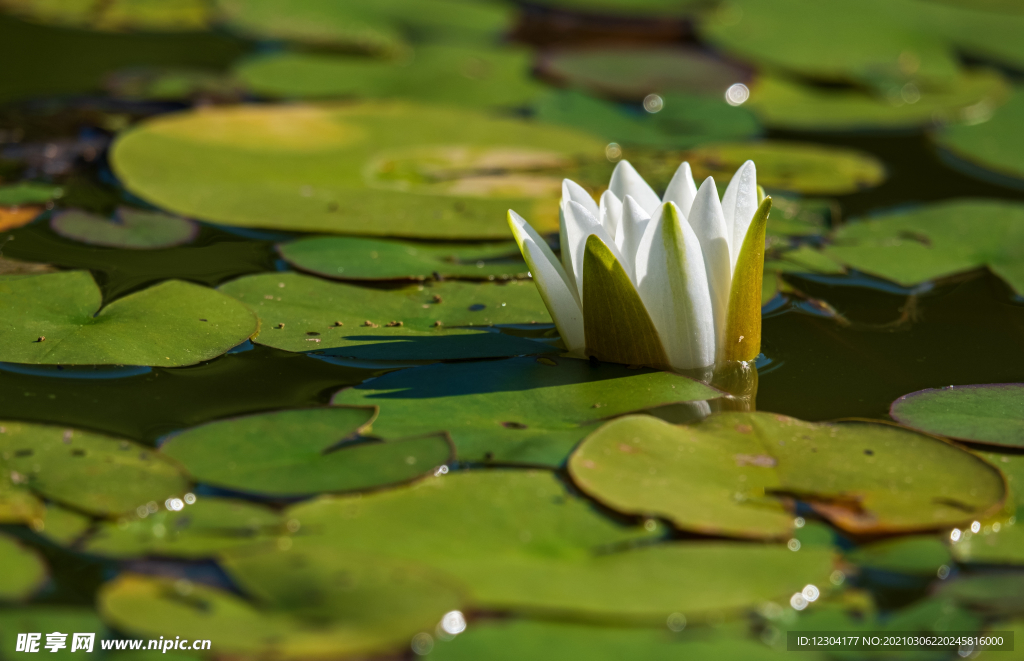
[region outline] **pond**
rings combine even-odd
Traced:
[[[0,0],[0,399],[0,660],[35,652],[131,659],[167,653],[178,659],[775,659],[799,649],[809,658],[1013,658],[1013,633],[1024,633],[1024,543],[1015,508],[1024,498],[1024,102],[1024,11],[1011,0],[834,0],[598,0],[385,0],[357,5],[320,0]]]

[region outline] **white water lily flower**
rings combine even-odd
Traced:
[[[508,221],[541,295],[570,354],[615,362],[672,369],[705,368],[718,362],[755,359],[760,350],[760,308],[765,232],[771,201],[756,184],[755,164],[747,160],[733,176],[721,201],[711,176],[697,189],[688,162],[679,167],[661,199],[627,161],[620,161],[598,203],[579,185],[567,179],[563,182],[561,209],[561,262],[542,237],[514,211],[509,211]]]

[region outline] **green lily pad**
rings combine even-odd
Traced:
[[[369,489],[412,480],[428,474],[451,460],[452,448],[447,438],[439,434],[410,439],[367,442],[361,434],[368,429],[377,413],[374,408],[329,408],[286,410],[212,422],[172,435],[161,448],[161,452],[180,462],[196,481],[232,490],[275,496],[296,496],[320,493]]]
[[[643,659],[647,661],[677,661],[682,658],[711,659],[718,661],[770,661],[783,659],[785,653],[775,651],[762,643],[732,635],[704,632],[675,634],[670,630],[657,630],[644,628],[596,627],[587,625],[517,620],[473,624],[463,633],[449,641],[437,641],[430,657],[442,661],[523,661],[564,661],[568,659],[585,659],[589,661],[619,661],[623,659]],[[673,626],[685,625],[685,618],[676,617],[672,622]]]
[[[951,444],[890,425],[857,423],[817,424],[769,413],[722,413],[693,426],[674,426],[651,416],[628,416],[608,423],[589,436],[571,456],[568,469],[575,483],[585,492],[611,508],[626,513],[665,517],[681,528],[707,534],[768,538],[789,536],[793,520],[776,496],[791,495],[807,503],[841,529],[860,534],[938,529],[964,523],[999,510],[1007,494],[1000,474],[985,462]]]
[[[0,466],[13,483],[51,500],[80,511],[101,516],[119,514],[133,510],[148,503],[163,503],[166,498],[183,495],[189,485],[175,464],[153,450],[129,441],[91,432],[39,424],[4,421],[0,427]]]
[[[27,598],[40,587],[47,577],[47,569],[41,557],[34,551],[23,546],[11,538],[0,534],[0,602],[20,600]]]
[[[144,122],[121,135],[111,150],[113,168],[130,191],[178,214],[235,226],[393,237],[508,240],[507,210],[512,207],[527,215],[542,232],[558,231],[557,200],[561,191],[561,170],[576,157],[603,158],[603,142],[567,129],[508,119],[498,119],[462,110],[381,102],[328,106],[287,105],[225,107],[168,115]]]
[[[1020,124],[1024,117],[1024,91],[1016,90],[1004,105],[996,110],[989,104],[976,107],[973,121],[966,124],[949,126],[933,133],[932,138],[941,147],[949,151],[958,158],[950,160],[950,165],[974,177],[991,178],[993,174],[999,182],[1019,188],[1024,186],[1024,164],[1024,132],[1020,131]]]
[[[834,201],[824,198],[797,198],[780,195],[773,195],[773,204],[770,219],[766,228],[770,247],[779,242],[779,237],[805,237],[823,234],[832,223],[838,224],[839,207]]]
[[[198,225],[192,221],[157,212],[148,212],[123,207],[118,209],[114,218],[110,219],[78,210],[64,211],[51,217],[50,226],[58,234],[66,238],[92,245],[133,249],[155,249],[166,248],[190,243],[199,233]]]
[[[66,640],[67,648],[52,651],[46,648],[46,634],[52,632],[72,633],[81,632],[96,634],[92,649],[93,654],[101,652],[100,640],[109,638],[109,632],[93,609],[68,606],[20,606],[15,609],[0,611],[0,648],[5,649],[4,659],[15,658],[21,655],[14,652],[17,648],[18,633],[41,633],[38,651],[56,659],[81,657],[84,650],[77,650],[72,654],[73,638],[70,634]]]
[[[19,183],[0,186],[0,206],[14,206],[42,204],[59,197],[63,194],[63,188],[47,184],[28,182]]]
[[[1024,447],[1024,384],[988,384],[984,385],[951,386],[940,389],[928,389],[902,396],[891,405],[890,415],[901,424],[930,433],[941,435],[965,441],[1012,447]]]
[[[752,114],[744,108],[728,106],[722,98],[691,94],[675,93],[662,95],[663,109],[654,115],[639,116],[628,113],[615,104],[597,99],[572,90],[561,90],[548,93],[535,104],[535,114],[538,120],[574,127],[627,147],[636,146],[663,150],[687,148],[713,141],[735,140],[753,137],[761,132],[760,126]],[[678,162],[673,155],[672,161],[677,168]]]
[[[709,175],[720,181],[727,181],[744,161],[753,160],[757,165],[758,183],[768,189],[776,188],[812,195],[835,195],[851,193],[880,184],[886,177],[885,169],[881,162],[868,154],[850,149],[780,141],[762,141],[758,142],[710,145],[687,151],[682,157],[691,164],[696,180],[702,180]]]
[[[453,282],[438,282],[392,290],[371,289],[293,273],[251,275],[222,285],[220,291],[237,298],[255,310],[260,319],[260,329],[253,339],[257,343],[288,351],[323,351],[348,358],[376,360],[427,360],[453,358],[496,357],[552,351],[547,345],[527,339],[487,332],[483,334],[468,327],[532,322],[551,323],[542,300],[531,282],[514,280],[504,284]]]
[[[846,559],[850,562],[862,567],[900,573],[934,577],[939,569],[945,565],[947,569],[954,563],[948,547],[936,536],[909,536],[876,542],[857,547],[845,555]]]
[[[587,361],[558,357],[521,357],[500,361],[439,364],[394,372],[352,388],[339,391],[331,402],[336,405],[379,406],[380,414],[373,424],[373,433],[390,439],[433,431],[447,430],[455,444],[457,457],[460,461],[488,461],[560,466],[573,446],[601,421],[611,417],[668,404],[718,398],[720,391],[680,375],[643,369],[634,370],[615,364],[594,365]]]
[[[515,243],[507,242],[488,244],[459,244],[417,243],[358,237],[307,237],[279,245],[278,250],[282,258],[297,268],[324,277],[341,280],[427,280],[436,274],[444,278],[484,279],[525,277],[528,270]]]
[[[830,551],[814,549],[793,553],[783,545],[712,542],[630,545],[657,537],[658,525],[625,527],[597,513],[587,501],[571,495],[551,472],[533,470],[491,470],[472,472],[457,472],[408,486],[356,497],[323,498],[295,506],[286,512],[310,534],[295,538],[295,549],[314,547],[337,553],[363,553],[382,558],[421,562],[446,573],[466,586],[472,602],[481,608],[556,615],[621,623],[663,624],[669,614],[679,612],[698,618],[708,614],[739,609],[773,597],[788,596],[808,583],[823,584],[832,568]]]
[[[231,75],[212,69],[177,67],[129,67],[109,75],[105,78],[104,87],[112,96],[135,100],[214,100],[218,102],[237,101],[245,94],[244,87]]]
[[[358,50],[383,54],[393,54],[402,50],[406,35],[429,41],[482,43],[492,41],[507,29],[512,18],[511,8],[500,2],[461,0],[382,0],[372,3],[339,3],[328,0],[297,0],[284,5],[273,0],[217,0],[218,7],[227,17],[230,26],[258,37],[290,40],[321,47],[335,47],[341,50]]]
[[[92,527],[92,518],[71,510],[51,503],[46,505],[41,517],[31,520],[30,524],[37,533],[59,545],[70,545],[83,536]]]
[[[986,267],[1009,284],[1018,293],[1024,293],[1024,205],[998,201],[980,200],[954,200],[931,204],[909,211],[891,213],[844,225],[835,231],[826,254],[849,267],[908,286]]]
[[[274,567],[276,574],[266,574],[253,582],[264,595],[280,589],[275,602],[253,604],[234,594],[192,582],[124,573],[100,589],[97,605],[104,620],[116,629],[147,637],[178,635],[187,630],[189,638],[216,641],[218,653],[287,659],[324,659],[368,655],[402,648],[419,629],[431,628],[454,600],[451,588],[429,575],[414,572],[414,568],[368,560],[354,562],[348,557],[315,556],[316,562],[302,567],[303,556],[294,555],[295,564],[281,563]],[[330,596],[336,611],[323,618],[304,617],[290,595]],[[287,567],[293,584],[282,586],[278,577]],[[345,603],[344,595],[355,597]],[[406,595],[416,598],[404,601]]]
[[[228,548],[248,545],[280,535],[286,530],[280,515],[265,507],[245,502],[219,498],[202,497],[178,511],[162,508],[156,513],[141,517],[130,515],[116,522],[104,522],[81,544],[81,550],[92,554],[120,558],[147,556],[186,558],[198,558],[211,557]]]
[[[160,509],[156,512],[140,517],[133,513],[114,521],[102,521],[77,546],[86,553],[115,558],[132,558],[148,556],[197,559],[213,557],[223,550],[238,546],[244,546],[277,538],[287,532],[280,515],[264,506],[218,497],[201,497],[197,500],[191,495],[177,504],[181,509]]]
[[[763,123],[774,128],[801,130],[834,131],[865,129],[909,127],[934,124],[937,120],[946,123],[973,122],[981,108],[994,109],[1008,98],[1009,90],[1004,78],[991,70],[976,70],[959,75],[953,84],[935,89],[918,89],[917,85],[902,86],[894,83],[885,95],[850,89],[820,89],[771,75],[761,77],[752,90],[749,105]]]
[[[541,72],[565,86],[586,88],[605,96],[640,101],[650,93],[684,92],[713,95],[727,108],[723,96],[727,88],[738,82],[745,82],[749,77],[748,70],[700,50],[653,45],[648,46],[596,47],[552,50],[547,53],[537,65]]]
[[[1013,501],[1006,509],[1017,514],[1007,517],[1005,513],[985,522],[977,533],[973,533],[968,529],[961,530],[956,539],[951,539],[951,552],[958,562],[967,563],[1024,565],[1024,525],[1018,524],[1018,519],[1024,510],[1024,456],[1007,454],[996,452],[978,452],[981,456],[1000,469],[1006,478]]]
[[[531,55],[522,50],[435,44],[419,46],[409,57],[396,60],[385,60],[367,57],[317,53],[283,52],[259,56],[243,62],[235,70],[235,76],[255,94],[278,98],[327,98],[351,96],[361,98],[399,98],[469,107],[516,107],[526,105],[544,91],[543,86],[530,77]]]
[[[49,24],[106,31],[142,30],[163,31],[190,31],[206,29],[212,13],[205,0],[162,0],[158,2],[143,0],[111,0],[99,6],[79,0],[68,1],[38,0],[5,0],[4,5],[5,10],[27,18]]]
[[[942,597],[953,600],[963,607],[992,616],[1018,616],[1024,613],[1024,574],[1017,572],[992,572],[983,574],[962,576],[944,584],[938,594]]]
[[[0,304],[7,312],[6,319],[0,323],[0,361],[39,364],[104,364],[178,366],[190,365],[216,357],[245,341],[257,328],[256,316],[239,302],[214,290],[182,281],[167,281],[117,300],[101,308],[101,291],[87,271],[70,271],[50,274],[25,276],[0,276]]]
[[[921,28],[922,12],[913,2],[876,0],[841,0],[825,6],[809,6],[800,0],[729,0],[714,7],[701,23],[700,34],[725,52],[765,66],[791,70],[812,78],[840,81],[878,81],[905,80],[913,76],[943,83],[955,77],[959,69],[959,63],[951,47],[939,36]]]

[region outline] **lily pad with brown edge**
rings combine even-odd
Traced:
[[[603,420],[628,413],[683,402],[694,402],[721,397],[721,391],[677,374],[560,357],[539,357],[521,357],[498,361],[438,364],[393,372],[335,394],[331,404],[355,406],[378,405],[380,412],[371,429],[375,435],[392,438],[445,430],[454,441],[458,460],[560,466],[572,448]]]
[[[327,492],[367,490],[409,481],[428,475],[452,459],[453,449],[447,437],[440,433],[404,439],[384,440],[367,436],[377,412],[374,407],[330,407],[277,411],[215,421],[172,434],[161,447],[161,452],[179,462],[195,481],[231,490],[272,497],[295,497]]]
[[[363,360],[428,360],[496,357],[552,352],[551,346],[536,341],[488,331],[495,324],[550,323],[550,317],[532,282],[512,281],[504,283],[434,282],[397,289],[374,289],[293,273],[276,273],[247,276],[222,285],[220,291],[236,298],[250,307],[260,317],[260,330],[253,338],[253,342],[288,351],[324,351],[330,355]]]
[[[934,577],[944,565],[947,570],[954,563],[948,547],[937,535],[915,535],[877,541],[856,547],[845,554],[845,559],[859,567],[866,567],[871,569],[913,575]]]
[[[283,52],[260,55],[242,62],[235,69],[235,77],[253,93],[272,98],[328,99],[349,97],[374,99],[389,98],[448,104],[464,108],[514,108],[526,106],[544,92],[544,87],[530,76],[531,54],[521,49],[441,44],[423,44],[405,57],[390,60],[354,55],[295,52]]]
[[[997,452],[978,452],[978,454],[1000,469],[1006,478],[1012,499],[1003,512],[979,522],[979,529],[976,534],[966,527],[957,534],[951,531],[950,544],[951,552],[959,563],[986,564],[1024,565],[1024,525],[1018,522],[1024,509],[1024,455]]]
[[[120,207],[113,218],[107,218],[79,210],[70,210],[57,213],[50,219],[50,226],[59,236],[90,245],[131,249],[159,249],[187,244],[195,239],[199,231],[198,225],[193,221],[161,213]]]
[[[469,111],[393,102],[371,102],[345,105],[279,105],[225,107],[162,116],[142,123],[121,135],[110,154],[115,171],[131,192],[177,214],[228,225],[283,230],[410,238],[508,240],[507,209],[519,209],[542,233],[558,230],[557,206],[563,170],[580,158],[603,158],[603,142],[566,128],[539,125],[522,120],[494,118]]]
[[[43,211],[43,207],[39,206],[20,206],[16,207],[0,207],[0,231],[4,231],[13,229],[27,225],[37,218]]]
[[[950,84],[936,87],[922,86],[913,83],[893,84],[886,94],[854,89],[820,89],[776,76],[761,76],[753,87],[748,105],[765,125],[781,129],[821,131],[840,131],[874,129],[893,129],[932,125],[938,122],[953,124],[976,121],[978,113],[985,109],[990,112],[1006,101],[1010,91],[1004,78],[996,72],[984,68],[959,74]]]
[[[804,501],[839,528],[857,535],[935,530],[969,522],[1001,509],[1007,491],[1000,472],[974,455],[944,441],[891,425],[862,422],[812,423],[770,413],[722,413],[693,426],[675,426],[649,416],[629,416],[611,421],[590,435],[570,457],[569,469],[575,485],[610,508],[630,514],[665,517],[681,529],[707,534],[776,539],[790,534],[792,519],[780,498],[789,497]]]
[[[102,619],[112,627],[141,637],[172,636],[186,629],[190,638],[214,641],[221,653],[287,659],[333,659],[400,651],[415,633],[432,629],[446,611],[460,604],[457,588],[412,563],[398,563],[337,553],[309,554],[289,553],[278,559],[272,571],[256,576],[245,575],[247,589],[262,598],[250,601],[234,593],[188,581],[126,573],[100,587],[97,602]],[[320,617],[310,615],[317,604],[312,599],[329,600],[332,608]],[[261,562],[257,556],[246,563],[247,569]]]
[[[240,302],[215,290],[178,280],[166,281],[102,306],[100,289],[87,271],[67,271],[49,274],[0,276],[0,305],[6,313],[0,323],[0,361],[31,364],[92,365],[109,364],[175,367],[195,364],[219,356],[248,339],[258,329],[256,316]]]
[[[688,160],[692,167],[695,179],[699,181],[711,175],[718,181],[728,181],[739,167],[747,160],[753,160],[757,165],[758,183],[768,189],[779,189],[811,195],[841,195],[876,186],[886,178],[885,166],[871,155],[856,150],[804,143],[768,140],[760,142],[716,144],[699,147],[683,154],[681,160]]]
[[[909,427],[963,441],[1019,448],[1024,447],[1024,384],[1009,383],[957,386],[950,386],[939,389],[926,389],[905,395],[894,401],[889,414],[898,422]]]
[[[932,141],[955,157],[945,159],[949,165],[975,178],[994,180],[998,183],[1017,188],[1024,188],[1024,134],[1018,129],[1024,116],[1024,92],[1018,89],[1013,92],[1005,104],[997,108],[990,104],[980,105],[974,109],[973,121],[960,125],[947,126],[932,133]]]
[[[25,599],[41,587],[48,575],[47,567],[39,554],[7,536],[0,534],[0,603],[10,601],[19,601]]]
[[[375,238],[317,236],[304,238],[278,245],[277,249],[282,258],[296,268],[323,277],[340,280],[424,280],[434,277],[472,279],[504,279],[525,277],[528,271],[515,242],[476,244],[448,243],[418,243]]]
[[[610,623],[663,625],[670,613],[684,613],[695,620],[739,610],[767,599],[786,597],[809,583],[823,585],[833,566],[829,550],[809,549],[794,553],[782,545],[718,542],[671,542],[651,544],[661,535],[657,523],[626,526],[605,516],[572,492],[551,472],[535,470],[459,471],[403,487],[355,497],[325,497],[289,508],[285,515],[298,521],[308,535],[294,537],[293,551],[314,548],[340,553],[359,553],[387,559],[418,562],[444,572],[466,586],[468,599],[478,608]]]
[[[176,511],[162,508],[157,512],[141,517],[129,514],[118,521],[103,522],[80,545],[82,552],[108,557],[127,558],[146,556],[185,558],[209,558],[226,549],[281,538],[290,532],[279,514],[267,507],[239,500],[201,496],[191,503],[184,501],[182,509]]]
[[[430,657],[442,661],[520,661],[527,658],[533,661],[563,661],[567,659],[585,659],[589,661],[619,661],[623,659],[643,659],[647,661],[677,661],[682,658],[711,659],[718,661],[773,661],[785,658],[785,652],[777,651],[733,629],[677,632],[667,628],[597,627],[585,624],[512,619],[474,623],[463,633],[451,640],[440,640],[435,645]],[[685,615],[677,614],[668,625],[677,629],[686,623]],[[819,661],[812,655],[808,660]]]
[[[169,498],[183,495],[189,484],[177,464],[153,450],[130,441],[92,432],[36,423],[4,421],[0,425],[0,467],[15,486],[78,511],[101,516],[118,515],[152,503],[155,507]]]
[[[986,268],[1002,279],[1017,293],[1024,293],[1024,205],[1002,201],[978,199],[960,199],[930,204],[908,211],[896,211],[845,224],[835,231],[825,252],[833,259],[850,267],[909,287],[928,281]]]
[[[562,48],[549,51],[542,56],[537,66],[542,74],[557,81],[563,86],[588,89],[608,97],[639,101],[651,93],[683,92],[715,96],[725,108],[724,93],[733,83],[748,82],[751,70],[694,48],[681,48],[662,45],[627,45],[615,47],[602,47]]]

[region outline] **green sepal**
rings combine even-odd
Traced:
[[[597,235],[587,237],[583,265],[583,308],[586,345],[586,354],[604,361],[633,365],[642,365],[665,369],[668,365],[668,360],[657,331],[636,289],[616,257]]]
[[[770,196],[766,196],[760,204],[749,227],[741,248],[734,271],[730,294],[724,343],[718,352],[718,361],[753,361],[760,352],[762,281],[764,265],[766,224],[772,204]]]

